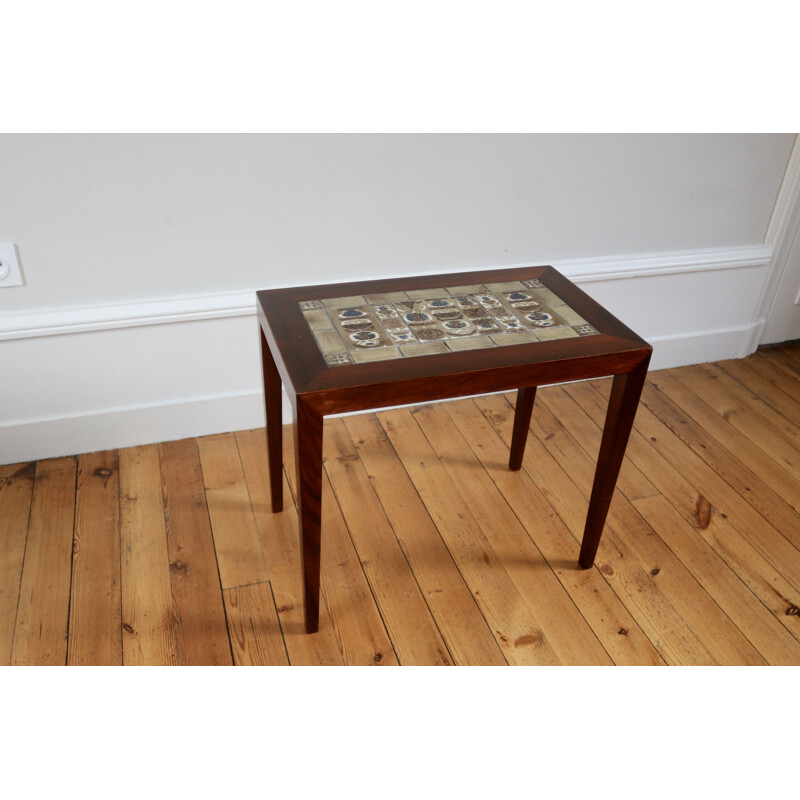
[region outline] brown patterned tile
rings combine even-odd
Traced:
[[[538,279],[486,284],[481,284],[304,301],[299,304],[328,366],[401,358],[594,335],[599,333]]]

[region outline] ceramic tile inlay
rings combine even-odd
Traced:
[[[595,335],[600,333],[539,280],[524,280],[504,283],[493,283],[406,292],[302,301],[299,305],[328,365],[333,366],[424,355]]]

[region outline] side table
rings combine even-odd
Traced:
[[[540,266],[276,289],[257,292],[266,415],[266,429],[272,512],[283,510],[281,384],[285,387],[293,413],[306,632],[318,630],[320,574],[321,496],[323,420],[326,415],[511,390],[518,390],[508,468],[520,469],[538,385],[614,376],[578,562],[583,569],[592,567],[642,391],[653,348],[551,266]]]

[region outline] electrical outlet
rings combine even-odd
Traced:
[[[15,244],[12,242],[0,242],[0,288],[15,286],[19,286],[23,284],[22,274]]]

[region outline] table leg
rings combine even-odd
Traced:
[[[272,512],[280,512],[283,508],[282,455],[282,405],[281,378],[263,331],[259,325],[266,418],[266,433]]]
[[[306,633],[313,633],[318,630],[320,577],[321,507],[323,417],[298,396],[294,400],[294,431],[298,514],[302,551],[305,621]]]
[[[593,565],[603,530],[646,377],[650,354],[630,372],[614,376],[587,516],[579,559],[579,566],[586,570]]]
[[[537,387],[518,388],[509,462],[509,470],[519,470],[521,466],[536,394]]]

